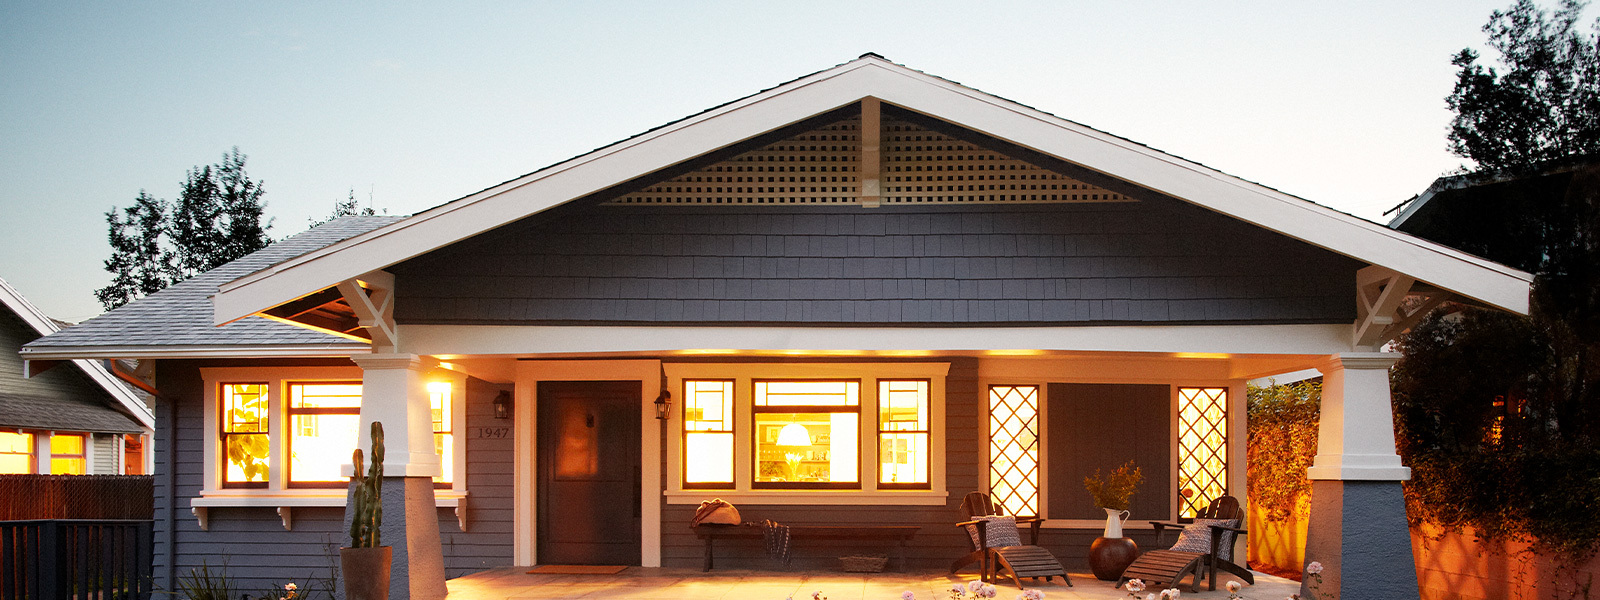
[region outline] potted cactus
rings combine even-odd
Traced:
[[[353,452],[353,516],[350,527],[351,545],[340,549],[341,567],[344,580],[345,598],[349,600],[388,600],[389,593],[392,547],[380,545],[380,530],[382,519],[382,486],[384,451],[383,429],[380,422],[373,422],[371,428],[371,463],[363,477],[363,454],[359,448]]]

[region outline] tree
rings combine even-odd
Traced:
[[[1600,19],[1596,23],[1596,34],[1584,35],[1575,28],[1585,4],[1579,0],[1563,0],[1554,14],[1545,12],[1529,0],[1520,0],[1508,10],[1494,12],[1482,30],[1488,35],[1488,45],[1499,53],[1503,71],[1478,64],[1479,54],[1468,47],[1454,57],[1453,64],[1459,68],[1455,89],[1446,101],[1455,114],[1448,137],[1451,152],[1475,162],[1479,170],[1499,171],[1520,169],[1559,158],[1600,152]]]
[[[245,172],[246,156],[235,146],[218,164],[197,167],[188,171],[175,204],[154,198],[142,190],[132,206],[106,212],[112,256],[103,263],[114,279],[109,285],[96,291],[96,297],[108,310],[266,247],[271,241],[267,234],[271,221],[263,223],[264,187],[260,181],[252,181]]]
[[[348,194],[347,199],[336,201],[332,212],[328,217],[319,220],[308,219],[310,229],[343,217],[350,216],[373,216],[377,214],[371,206],[360,208],[352,187]]]

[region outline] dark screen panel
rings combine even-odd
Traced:
[[[1084,479],[1098,469],[1104,474],[1132,459],[1142,472],[1143,480],[1132,499],[1130,519],[1165,519],[1170,516],[1173,497],[1170,489],[1172,404],[1170,385],[1074,384],[1056,383],[1047,386],[1047,418],[1048,517],[1054,519],[1104,519],[1105,513],[1096,506],[1084,486]]]

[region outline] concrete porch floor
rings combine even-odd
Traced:
[[[792,572],[787,571],[717,570],[705,574],[696,568],[653,568],[631,567],[615,575],[526,574],[530,567],[503,567],[448,580],[449,600],[479,600],[608,598],[638,600],[785,600],[809,600],[812,592],[819,591],[829,600],[899,600],[904,591],[913,591],[918,600],[948,600],[951,583],[968,583],[978,577],[969,571],[950,575],[943,571],[892,572],[861,574],[836,571]],[[1127,593],[1086,573],[1071,573],[1075,587],[1068,587],[1058,578],[1048,582],[1023,579],[1026,588],[1042,590],[1048,600],[1075,599],[1127,599]],[[1246,585],[1241,592],[1243,597],[1255,600],[1279,600],[1299,592],[1298,582],[1256,572],[1254,586]],[[1221,584],[1233,578],[1223,574],[1217,590],[1209,593],[1202,584],[1198,594],[1183,593],[1184,598],[1228,598]],[[1007,580],[1004,585],[997,584],[997,600],[1012,600],[1021,592]]]

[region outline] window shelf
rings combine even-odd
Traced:
[[[292,530],[294,508],[307,507],[345,507],[347,500],[346,494],[312,493],[239,493],[228,491],[215,492],[202,492],[203,496],[190,499],[191,511],[203,531],[209,531],[209,509],[216,507],[229,507],[272,508],[276,509],[285,530]],[[435,490],[435,505],[441,508],[453,508],[458,524],[463,532],[467,531],[467,493],[463,491],[445,490]]]

